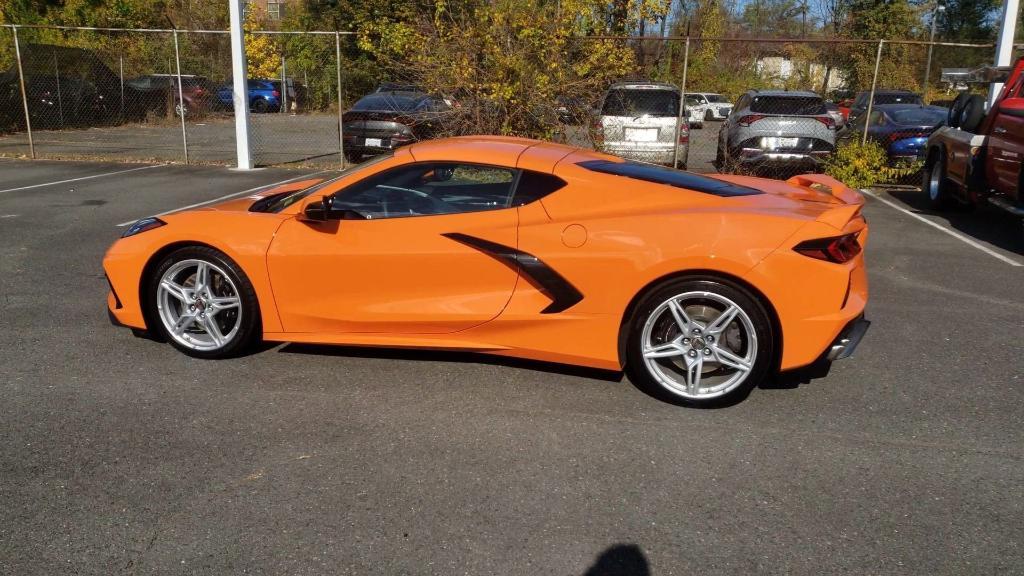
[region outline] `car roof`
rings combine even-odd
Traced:
[[[875,94],[876,96],[880,94],[899,94],[916,95],[918,94],[910,90],[902,89],[876,89]],[[870,90],[862,90],[857,93],[858,95],[862,94],[866,94],[870,93]]]
[[[550,170],[555,162],[579,149],[577,147],[525,138],[506,136],[476,135],[474,136],[462,136],[417,142],[408,148],[416,161],[462,160],[479,163],[510,167],[517,167],[521,158],[528,151],[536,151],[531,169]]]
[[[609,90],[626,89],[638,89],[642,90],[647,89],[651,90],[656,89],[665,89],[679,91],[678,87],[672,84],[652,81],[630,81],[628,82],[618,82],[609,87]]]
[[[758,96],[786,97],[790,96],[803,97],[816,97],[820,98],[820,95],[814,92],[808,91],[790,91],[774,89],[762,90],[755,89],[750,92]]]

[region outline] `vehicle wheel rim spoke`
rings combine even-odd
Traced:
[[[677,341],[651,347],[644,351],[644,356],[647,358],[663,358],[683,355],[685,352]]]
[[[745,372],[748,372],[752,367],[748,361],[740,357],[724,346],[716,346],[712,345],[711,349],[715,359],[719,364]]]
[[[738,306],[733,305],[723,312],[709,325],[707,327],[706,331],[711,334],[718,335],[722,333],[729,325],[740,311]]]
[[[236,308],[240,306],[240,299],[236,297],[212,297],[207,302],[212,308],[213,313],[232,308]]]
[[[214,342],[218,347],[223,345],[224,341],[224,336],[221,331],[219,326],[216,321],[212,316],[208,315],[203,319],[202,326],[205,332],[210,335]]]
[[[683,333],[687,333],[690,331],[692,323],[685,311],[676,300],[670,300],[668,303],[669,308],[679,328]]]
[[[175,335],[182,335],[188,328],[192,326],[195,321],[195,315],[191,314],[185,314],[179,318],[173,327],[172,332]]]
[[[699,393],[702,374],[703,374],[703,367],[704,359],[702,355],[699,355],[687,362],[686,371],[686,383],[687,391],[691,394],[695,394]]]
[[[169,294],[184,304],[188,304],[192,299],[192,290],[184,287],[170,280],[165,279],[160,284],[161,288]]]

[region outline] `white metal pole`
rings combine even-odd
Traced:
[[[1019,6],[1019,0],[1004,0],[1000,31],[997,46],[995,62],[995,66],[1009,66],[1011,62],[1015,30]],[[989,94],[989,106],[993,105],[997,96],[1002,89],[1004,83],[991,83]]]
[[[253,168],[250,141],[250,132],[248,102],[247,69],[244,40],[244,35],[242,25],[245,0],[229,0],[231,53],[232,54],[233,93],[237,162],[237,168],[241,170],[249,170]]]
[[[343,108],[342,104],[343,98],[342,85],[341,66],[340,33],[335,33],[335,40],[336,64],[336,78],[337,86],[338,108],[339,160],[341,169],[345,169],[344,147]]]
[[[673,168],[678,168],[679,164],[679,143],[681,130],[688,117],[685,107],[685,97],[687,85],[688,61],[690,42],[689,36],[687,36],[685,41],[684,50],[684,65],[683,69],[678,114],[675,133],[674,137],[675,141],[673,156]]]

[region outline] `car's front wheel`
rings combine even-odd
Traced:
[[[771,324],[765,308],[744,289],[723,280],[712,278],[684,278],[668,282],[644,296],[636,308],[630,323],[627,344],[627,371],[634,382],[659,397],[693,406],[712,406],[740,399],[765,377],[772,363],[774,346]]]
[[[198,246],[179,249],[166,256],[157,266],[150,278],[148,289],[149,317],[157,330],[175,347],[188,355],[201,358],[220,358],[235,355],[243,351],[258,337],[260,328],[259,313],[255,291],[243,271],[224,254],[211,248]]]

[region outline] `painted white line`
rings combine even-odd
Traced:
[[[979,250],[1012,266],[1019,267],[1024,266],[1024,264],[1006,256],[974,240],[934,222],[868,190],[863,189],[860,191],[895,209],[943,232]]]
[[[69,179],[59,181],[49,182],[9,189],[0,190],[0,193],[12,192],[68,183],[73,182],[109,176],[160,167],[167,165],[165,164],[158,164],[156,165],[150,165],[112,172],[104,173]]]
[[[233,193],[209,200],[177,208],[156,214],[151,216],[157,217],[187,210],[211,204],[267,188],[305,179],[315,175],[332,171],[330,170],[321,170],[315,172],[269,184],[265,184],[241,191]],[[115,225],[118,227],[123,227],[135,223],[139,219],[135,219]]]

